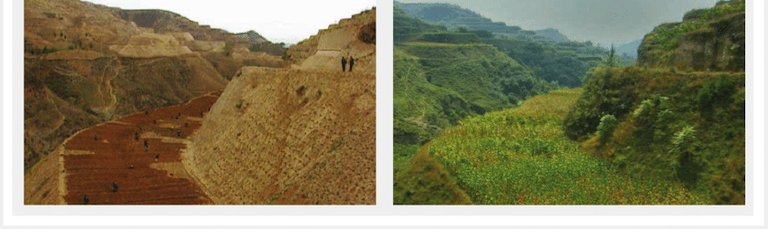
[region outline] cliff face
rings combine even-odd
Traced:
[[[642,43],[638,49],[638,66],[648,65],[650,67],[674,67],[679,70],[702,71],[708,70],[715,71],[744,71],[745,65],[745,1],[741,0],[732,0],[734,1],[719,3],[715,8],[694,10],[687,13],[683,18],[683,22],[662,24],[658,26],[650,33],[645,36]]]
[[[201,129],[192,138],[184,164],[205,188],[207,195],[217,204],[375,204],[375,44],[363,42],[359,35],[365,26],[375,23],[375,9],[343,20],[289,50],[294,62],[292,69],[244,67],[228,85],[203,122]],[[357,59],[353,72],[341,72],[339,67],[341,51]]]

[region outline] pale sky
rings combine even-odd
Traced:
[[[445,3],[454,4],[473,11],[493,21],[504,22],[510,26],[518,26],[527,30],[537,30],[549,28],[557,29],[571,40],[582,41],[591,41],[605,45],[612,43],[618,45],[641,39],[657,25],[667,22],[680,22],[685,13],[693,9],[708,8],[714,7],[717,0],[397,0],[403,3]]]
[[[243,0],[192,0],[180,1],[158,0],[85,0],[93,3],[125,9],[160,9],[177,13],[202,25],[209,25],[213,28],[220,28],[233,33],[239,33],[253,30],[260,34],[273,43],[284,42],[288,44],[294,44],[311,36],[317,34],[318,30],[328,28],[329,25],[338,23],[340,19],[349,18],[353,15],[376,6],[376,0],[335,0],[331,1],[287,0],[253,1]]]

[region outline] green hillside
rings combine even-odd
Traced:
[[[402,32],[403,42],[396,42],[394,49],[394,108],[395,167],[412,156],[421,144],[425,143],[438,134],[442,129],[454,125],[460,120],[468,116],[512,107],[528,97],[558,88],[557,84],[547,82],[538,77],[528,68],[500,52],[492,45],[467,42],[464,38],[480,39],[473,31],[449,31],[425,24],[419,20],[398,13],[396,8],[395,19],[395,32]],[[420,42],[424,40],[435,39],[439,33],[449,43]],[[400,28],[396,25],[404,25],[407,29]]]
[[[467,116],[512,107],[527,97],[546,92],[558,87],[538,78],[527,68],[499,52],[492,46],[484,44],[440,44],[415,42],[395,45],[394,64],[394,125],[396,162],[404,159],[413,154],[418,146],[435,136],[440,130],[456,123]]]
[[[745,73],[701,72],[676,72],[663,69],[645,69],[634,67],[599,69],[594,75],[563,121],[566,137],[583,140],[582,148],[610,161],[624,174],[681,183],[692,192],[699,193],[707,197],[707,204],[744,204],[745,163]]]
[[[423,28],[430,26],[430,31],[420,36],[411,36],[414,40],[444,43],[484,43],[493,45],[505,54],[531,69],[538,76],[549,82],[556,81],[560,86],[573,87],[581,86],[584,77],[588,69],[596,66],[607,56],[609,51],[590,42],[582,42],[572,41],[555,29],[548,29],[536,31],[523,30],[516,26],[508,26],[501,22],[495,22],[474,12],[460,7],[456,5],[440,3],[403,3],[395,2],[395,42],[403,41],[397,38],[404,37],[398,34],[398,21],[410,16],[410,20],[418,18],[424,21],[416,26],[405,27],[407,28],[419,27]],[[621,65],[634,65],[636,61],[634,57],[624,56],[620,58]]]
[[[685,19],[705,26],[732,25],[704,46],[693,46],[685,39],[691,37],[691,32],[674,33],[676,37],[664,42],[679,40],[680,46],[667,49],[667,43],[653,43],[654,39],[669,35],[668,31],[658,28],[647,35],[638,52],[642,59],[658,53],[662,58],[657,64],[646,62],[641,66],[621,66],[604,58],[592,60],[601,64],[586,71],[583,88],[554,90],[517,102],[517,106],[464,118],[441,131],[423,146],[408,148],[413,157],[396,160],[394,188],[394,204],[611,204],[634,205],[745,204],[745,143],[746,75],[738,66],[743,66],[743,26],[733,19],[743,15],[743,1],[719,2],[715,8],[695,10],[686,14]],[[525,41],[496,37],[494,46],[523,65],[527,54],[514,58],[514,48],[536,50],[536,46]],[[722,56],[706,58],[704,69],[679,57],[716,51]],[[429,79],[430,70],[420,72]],[[415,56],[413,62],[427,63]],[[714,44],[725,45],[732,48],[723,49]],[[709,30],[706,26],[695,30]],[[399,65],[396,54],[395,69]],[[727,15],[718,18],[710,15]]]
[[[697,193],[688,193],[681,184],[664,180],[646,179],[617,173],[618,168],[605,159],[580,150],[577,144],[562,136],[561,125],[563,118],[580,93],[580,89],[554,91],[529,99],[520,107],[463,119],[458,126],[450,128],[421,149],[395,176],[394,197],[395,204],[495,204],[702,204],[704,197]]]

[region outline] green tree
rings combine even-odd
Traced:
[[[615,54],[615,49],[613,44],[612,43],[611,48],[609,54],[605,62],[605,65],[608,67],[615,67],[617,62]]]

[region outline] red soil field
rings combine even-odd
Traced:
[[[222,92],[216,92],[194,99],[186,104],[161,108],[135,114],[102,124],[80,132],[71,138],[64,146],[63,162],[66,192],[64,199],[69,204],[84,204],[84,195],[88,196],[89,204],[123,205],[128,204],[213,204],[211,200],[191,178],[182,165],[181,152],[186,148],[185,139],[201,126],[202,118],[201,114],[206,114]],[[113,191],[113,182],[118,186],[117,191]],[[146,152],[144,145],[145,139],[148,146]],[[140,139],[134,139],[137,132]]]

